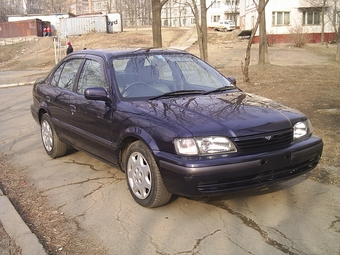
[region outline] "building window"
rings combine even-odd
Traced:
[[[225,0],[225,4],[228,5],[233,5],[237,6],[239,4],[239,0]]]
[[[214,22],[218,22],[220,19],[220,15],[214,15],[211,17],[211,21]]]
[[[221,2],[219,1],[217,1],[213,3],[212,8],[220,8],[221,6]]]
[[[95,9],[97,10],[101,10],[102,8],[102,3],[101,2],[97,2],[96,4],[95,2]]]
[[[320,25],[321,21],[321,13],[319,12],[303,12],[303,17],[302,24],[305,25]]]
[[[286,25],[290,25],[290,12],[272,12],[272,25],[275,26]]]

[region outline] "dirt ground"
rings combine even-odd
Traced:
[[[325,144],[322,158],[319,167],[310,173],[309,177],[319,182],[340,187],[340,131],[339,127],[340,119],[340,64],[334,62],[336,49],[335,45],[308,45],[303,48],[295,48],[290,44],[282,44],[269,47],[269,55],[270,63],[261,69],[257,64],[258,45],[253,45],[250,71],[250,83],[242,82],[241,62],[244,57],[247,40],[240,40],[235,32],[209,32],[208,46],[209,62],[227,76],[232,76],[236,78],[239,86],[242,90],[270,98],[302,111],[309,117],[314,127],[314,133],[322,138]],[[49,207],[45,197],[41,196],[33,187],[28,187],[25,181],[26,177],[6,158],[6,152],[0,152],[0,187],[10,199],[34,233],[36,234],[49,254],[98,254],[103,252],[79,235],[77,227],[74,222],[65,218],[57,209]],[[52,37],[44,37],[17,44],[0,46],[0,71],[15,70],[50,70],[55,63],[53,41]],[[89,34],[70,38],[75,51],[85,48],[121,48],[148,47],[152,46],[152,35],[150,29],[131,29],[126,32],[115,34]],[[21,254],[20,251],[6,234],[0,224],[0,254]],[[163,29],[163,47],[169,47],[185,36],[186,30],[182,29]],[[199,56],[199,52],[197,43],[186,50]],[[66,51],[66,46],[62,52]]]

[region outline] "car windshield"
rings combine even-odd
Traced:
[[[217,88],[225,87],[230,88],[234,88],[233,84],[215,69],[200,59],[190,54],[181,53],[171,54],[155,54],[150,53],[146,54],[138,54],[121,57],[113,59],[113,64],[116,81],[116,85],[123,99],[135,100],[146,99],[146,100],[169,96],[179,96],[197,94],[203,94],[212,91],[222,91]]]

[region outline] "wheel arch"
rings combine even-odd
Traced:
[[[119,144],[119,166],[122,172],[125,172],[125,160],[127,149],[132,143],[139,140],[143,142],[151,151],[154,156],[155,156],[155,151],[159,151],[159,148],[157,144],[150,134],[145,130],[140,128],[141,127],[130,127],[125,130],[125,131]]]
[[[41,108],[38,113],[39,123],[41,123],[42,116],[46,113],[48,112],[45,110],[46,109]]]
[[[47,106],[45,102],[43,102],[40,106],[38,113],[38,119],[40,124],[41,122],[42,116],[46,113],[51,117],[50,111],[49,111]]]

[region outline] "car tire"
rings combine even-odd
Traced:
[[[51,158],[55,158],[63,156],[66,154],[68,148],[67,144],[61,141],[60,140],[55,131],[54,127],[48,114],[44,114],[42,117],[41,122],[41,137],[44,148],[46,152]]]
[[[126,167],[125,171],[126,175],[127,183],[131,194],[136,202],[142,206],[151,208],[158,207],[164,205],[170,201],[172,194],[168,192],[164,184],[157,165],[152,153],[148,147],[141,141],[136,141],[130,145],[127,149],[125,165]]]

